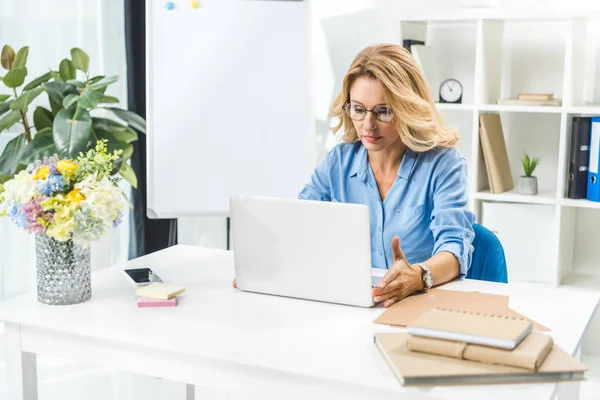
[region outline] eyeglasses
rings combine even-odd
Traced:
[[[363,105],[347,103],[343,108],[346,114],[353,120],[360,121],[364,120],[368,112],[372,112],[375,118],[380,121],[386,123],[390,122],[394,116],[393,112],[388,106],[382,105],[375,106],[372,110],[366,109]]]

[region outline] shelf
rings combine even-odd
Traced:
[[[437,109],[442,110],[449,110],[466,111],[470,111],[474,110],[474,108],[473,104],[463,104],[443,103],[435,103]]]
[[[483,104],[477,108],[481,111],[513,112],[538,113],[559,113],[563,112],[564,108],[556,106],[536,106],[514,105]]]
[[[564,107],[564,109],[567,113],[572,114],[592,115],[596,115],[600,116],[600,106],[572,106],[570,107]]]
[[[581,289],[595,292],[600,293],[600,275],[585,273],[572,272],[565,278],[561,285],[563,287],[574,288],[579,290]]]
[[[497,194],[492,193],[488,190],[475,193],[474,198],[476,199],[490,201],[516,203],[533,204],[556,205],[557,203],[554,190],[541,191],[536,195],[522,195],[513,190]]]
[[[595,202],[584,199],[572,199],[564,198],[560,200],[559,204],[562,206],[574,207],[583,208],[596,209],[600,209],[600,202]]]

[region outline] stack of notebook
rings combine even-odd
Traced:
[[[177,296],[185,292],[185,288],[181,286],[170,285],[164,283],[154,282],[149,285],[142,287],[136,290],[137,300],[137,307],[169,307],[177,305]]]
[[[397,333],[375,333],[375,343],[397,378],[404,385],[424,385],[506,383],[583,380],[586,368],[554,344],[552,337],[533,329],[532,321],[522,318],[436,308],[427,312],[407,326],[407,332]]]

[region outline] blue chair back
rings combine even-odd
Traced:
[[[496,235],[488,229],[477,223],[473,224],[474,236],[473,245],[474,249],[471,266],[468,271],[466,278],[471,279],[506,283],[508,282],[507,265],[504,250],[501,243]]]

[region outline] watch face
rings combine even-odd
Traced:
[[[449,79],[441,83],[440,89],[440,99],[445,102],[449,103],[453,103],[458,102],[462,95],[462,86],[457,80],[453,79]]]
[[[433,275],[431,273],[427,273],[425,277],[425,282],[428,288],[432,287],[433,285]]]

